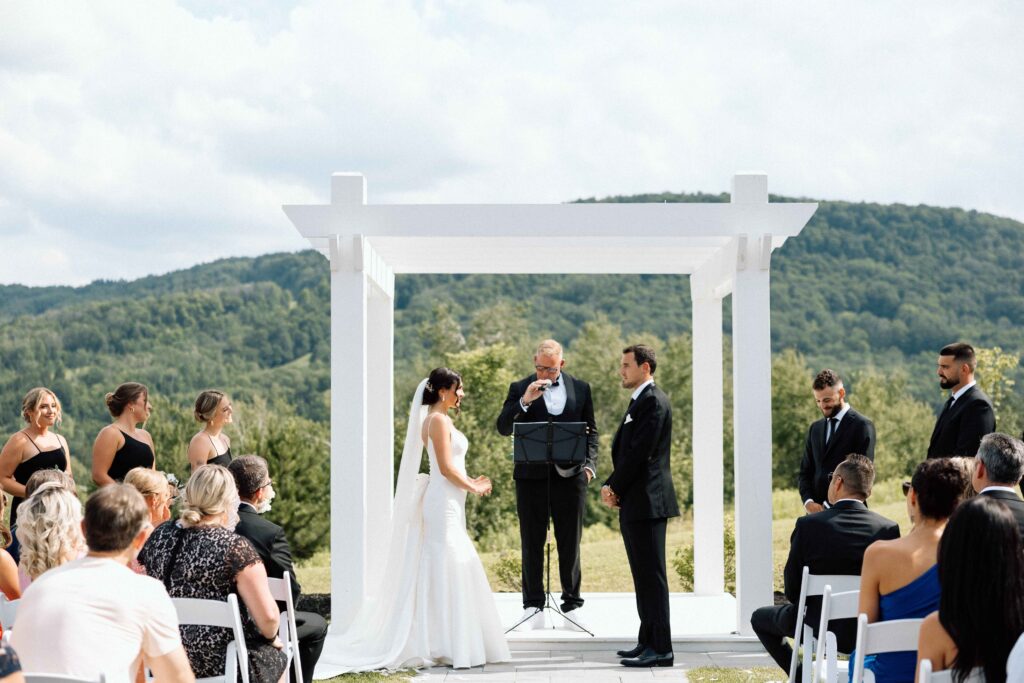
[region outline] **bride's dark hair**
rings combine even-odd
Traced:
[[[424,389],[423,400],[423,404],[428,406],[437,403],[440,399],[439,391],[443,389],[457,388],[462,385],[462,378],[458,373],[446,367],[439,367],[431,371],[428,377],[427,383]]]

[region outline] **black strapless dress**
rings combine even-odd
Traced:
[[[152,468],[155,462],[155,455],[151,447],[146,443],[138,440],[122,431],[126,442],[115,454],[107,473],[109,477],[118,482],[122,482],[129,471],[137,467]]]

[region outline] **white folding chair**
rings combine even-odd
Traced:
[[[918,683],[953,683],[952,670],[945,670],[933,673],[931,660],[927,659],[921,660]],[[980,667],[975,667],[968,676],[963,683],[985,683],[984,669]]]
[[[831,585],[834,592],[845,592],[859,589],[860,581],[859,575],[811,575],[808,567],[804,565],[802,573],[801,589],[797,607],[797,617],[788,683],[795,683],[800,646],[804,643],[802,683],[808,683],[811,679],[813,663],[812,656],[815,643],[812,627],[804,624],[807,597],[822,596],[825,586]]]
[[[24,672],[24,678],[26,683],[105,683],[105,675],[101,673],[97,679],[85,678],[68,675]]]
[[[197,679],[197,683],[236,683],[240,676],[242,683],[249,683],[249,675],[247,651],[239,608],[237,595],[232,593],[227,596],[227,601],[210,600],[186,598],[171,598],[176,610],[180,625],[193,625],[212,626],[231,629],[235,639],[228,644],[225,659],[224,676]]]
[[[916,652],[920,627],[923,619],[905,619],[868,623],[866,614],[862,613],[858,616],[858,625],[851,683],[862,683],[865,679],[864,659],[868,655],[895,652]]]
[[[277,601],[285,602],[287,611],[282,614],[279,636],[286,647],[297,681],[304,681],[299,654],[299,646],[293,597],[291,589],[291,580],[290,573],[285,571],[281,579],[268,577],[268,584],[272,597]]]
[[[10,600],[0,591],[0,625],[3,631],[2,642],[7,645],[10,639],[10,634],[15,622],[18,606],[21,600]]]
[[[838,683],[848,678],[847,662],[839,662],[836,634],[828,629],[828,622],[835,620],[857,618],[859,606],[859,590],[832,593],[832,586],[827,586],[823,589],[821,612],[818,632],[820,645],[816,648],[813,681],[818,682]]]

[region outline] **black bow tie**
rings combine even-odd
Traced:
[[[550,387],[556,387],[560,385],[560,379],[553,381]]]

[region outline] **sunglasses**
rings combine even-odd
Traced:
[[[907,496],[912,486],[911,482],[907,481],[903,481],[901,485],[902,490],[904,496]]]

